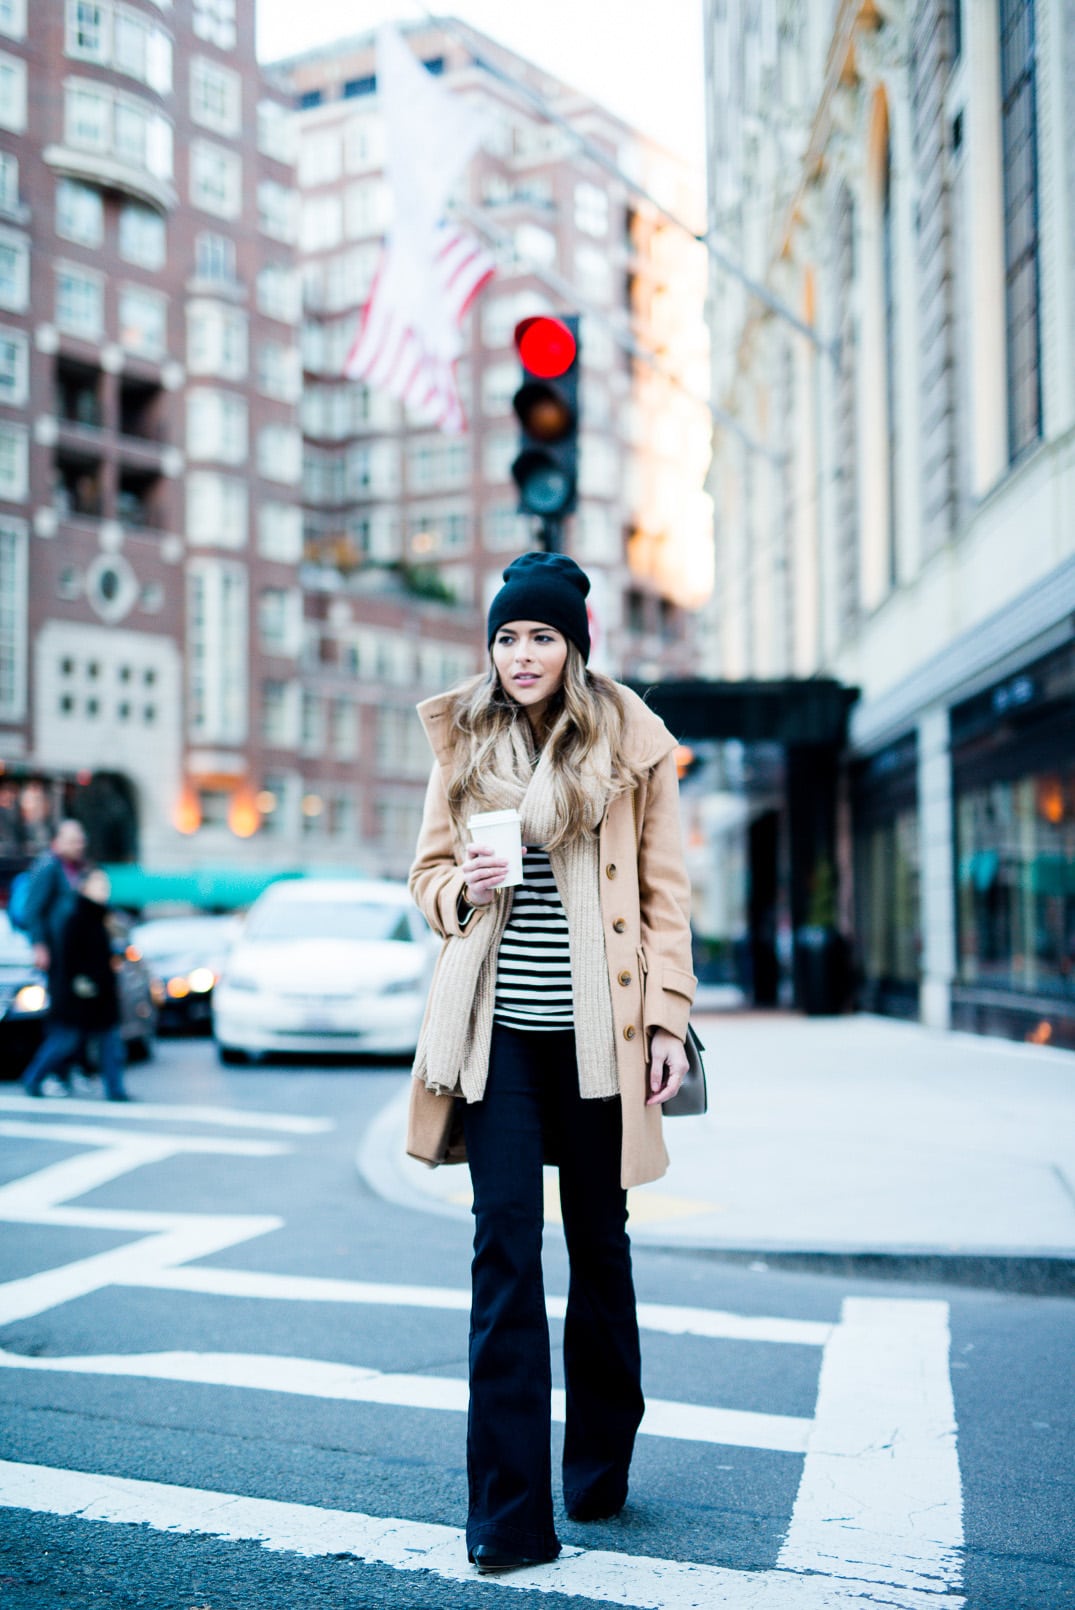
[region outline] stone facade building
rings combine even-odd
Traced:
[[[0,752],[9,779],[30,779],[67,800],[93,777],[89,816],[112,824],[98,851],[117,858],[176,860],[195,831],[203,853],[234,856],[260,825],[266,775],[297,768],[298,733],[270,717],[264,688],[294,678],[301,646],[301,440],[296,419],[301,379],[289,107],[263,80],[254,57],[254,0],[182,0],[166,7],[141,0],[67,0],[47,5],[11,0],[0,7]]]
[[[729,248],[815,335],[812,341],[717,269],[712,282],[715,397],[742,428],[720,432],[710,479],[718,509],[711,671],[732,676],[833,675],[862,691],[852,716],[843,816],[843,925],[854,932],[866,1004],[946,1023],[1075,1044],[1075,522],[1075,321],[1075,77],[1070,10],[1059,0],[822,0],[803,5],[707,0],[710,218]]]

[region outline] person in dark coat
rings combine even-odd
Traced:
[[[51,1007],[49,1032],[23,1076],[24,1089],[29,1096],[41,1096],[44,1078],[63,1069],[76,1055],[83,1055],[86,1040],[93,1035],[98,1041],[99,1064],[108,1100],[128,1101],[124,1085],[125,1049],[119,1027],[119,1003],[110,937],[106,923],[110,884],[104,871],[93,870],[86,877],[58,937],[49,974]]]
[[[50,974],[57,945],[85,871],[87,841],[85,831],[80,822],[69,818],[60,823],[49,849],[35,864],[26,900],[26,924],[33,947],[35,966]]]

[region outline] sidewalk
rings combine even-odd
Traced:
[[[1075,1258],[1075,1054],[962,1034],[943,1034],[912,1024],[863,1015],[834,1019],[733,1013],[699,1016],[694,1020],[705,1047],[711,1107],[705,1118],[665,1122],[671,1166],[663,1180],[629,1194],[633,1242],[734,1252],[1061,1260]],[[429,1169],[403,1155],[406,1090],[376,1120],[359,1153],[358,1165],[373,1188],[391,1201],[469,1219],[469,1176],[461,1167]],[[557,1217],[554,1171],[546,1171],[547,1218]]]

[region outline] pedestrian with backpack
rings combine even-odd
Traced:
[[[44,1078],[64,1069],[76,1056],[84,1056],[88,1037],[97,1038],[100,1070],[109,1101],[129,1101],[124,1085],[125,1049],[119,1027],[120,1009],[107,916],[110,887],[107,875],[98,868],[87,874],[54,945],[50,975],[50,1026],[45,1039],[23,1076],[24,1089],[29,1096],[41,1096]]]

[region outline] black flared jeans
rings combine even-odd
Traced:
[[[571,1270],[563,1339],[566,1407],[562,1484],[568,1513],[613,1513],[626,1498],[630,1460],[643,1409],[638,1331],[627,1230],[626,1194],[620,1185],[621,1121],[619,1100],[580,1099],[573,1032],[530,1032],[494,1024],[485,1098],[464,1108],[463,1120],[474,1195],[475,1226],[469,1359],[470,1393],[467,1446],[469,1491],[468,1550],[481,1543],[536,1559],[554,1558],[561,1548],[554,1527],[551,1485],[551,1361],[541,1259],[544,1213],[542,1168],[546,1159],[559,1165],[560,1201]]]

